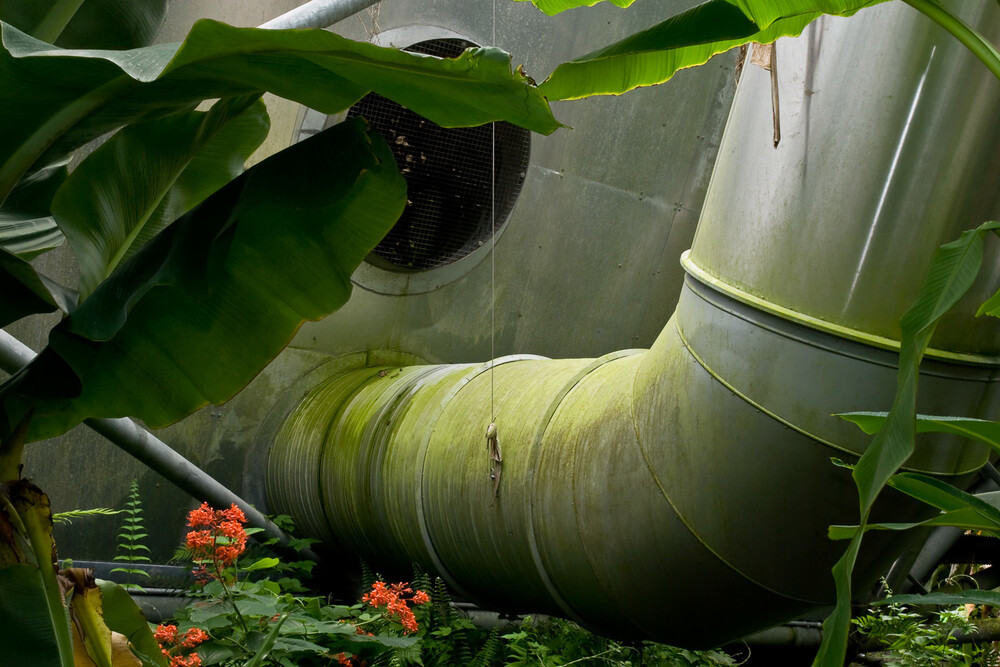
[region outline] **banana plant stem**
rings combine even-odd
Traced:
[[[949,12],[936,2],[932,0],[902,0],[907,4],[924,14],[946,30],[971,51],[1000,80],[1000,54],[994,46],[959,18]]]

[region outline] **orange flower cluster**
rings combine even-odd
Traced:
[[[373,583],[371,591],[362,596],[362,600],[374,607],[386,606],[388,616],[397,620],[404,626],[404,634],[418,631],[418,627],[416,619],[412,610],[409,605],[420,605],[430,601],[430,597],[425,592],[418,590],[414,592],[406,583],[398,583],[387,586],[383,581],[377,581]],[[406,595],[411,595],[407,600]]]
[[[194,552],[194,560],[200,564],[194,572],[203,583],[211,578],[221,579],[224,570],[235,562],[245,549],[247,536],[243,526],[246,522],[243,512],[234,504],[227,510],[213,510],[207,503],[203,503],[200,507],[190,512],[187,523],[189,527],[202,529],[189,532],[186,537],[186,546]],[[206,567],[205,563],[211,563],[211,569]]]
[[[198,628],[192,628],[181,635],[175,625],[158,625],[154,633],[154,638],[159,642],[162,654],[169,660],[169,667],[197,667],[201,665],[201,659],[199,655],[193,652],[186,656],[180,654],[180,650],[193,648],[210,638],[206,632]],[[163,645],[168,643],[169,649]]]

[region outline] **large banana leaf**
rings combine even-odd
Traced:
[[[1000,422],[979,419],[947,416],[937,416],[917,414],[915,418],[915,433],[937,432],[948,433],[982,442],[1000,454]],[[888,412],[853,412],[836,415],[846,420],[853,422],[867,434],[876,434],[887,421]]]
[[[681,69],[702,64],[714,55],[749,42],[769,43],[783,36],[798,35],[811,22],[822,14],[849,16],[865,7],[881,3],[887,0],[711,0],[616,43],[558,66],[538,88],[550,100],[575,99],[598,94],[620,94],[635,88],[665,82]],[[532,0],[547,7],[588,4],[577,0]]]
[[[0,207],[0,248],[28,259],[61,245],[64,238],[50,214],[51,202],[58,189],[65,181],[68,175],[67,160],[57,163],[36,171],[20,181]]]
[[[75,303],[75,296],[72,292],[40,275],[26,261],[4,250],[0,249],[0,321],[0,328],[29,315],[50,312],[57,310],[69,311]]]
[[[0,569],[0,619],[4,619],[0,626],[0,667],[16,667],[28,665],[40,667],[62,667],[53,620],[49,615],[40,568],[35,564],[21,563]],[[66,626],[70,623],[68,613],[61,619]]]
[[[97,580],[97,584],[100,588],[103,602],[103,616],[108,628],[123,635],[128,639],[134,650],[148,661],[158,665],[166,665],[166,661],[162,654],[143,613],[136,603],[120,585],[109,581]]]
[[[121,130],[82,162],[59,191],[52,205],[52,212],[69,241],[80,268],[79,292],[82,301],[124,259],[130,256],[170,223],[240,173],[246,160],[265,139],[270,122],[262,102],[243,99],[219,101],[209,112],[191,111],[131,125]]]
[[[125,52],[56,49],[7,25],[0,25],[4,49],[0,49],[0,122],[6,130],[0,135],[0,198],[35,164],[46,165],[99,135],[125,124],[187,109],[203,99],[272,92],[330,114],[340,111],[373,90],[448,128],[504,120],[548,134],[558,127],[543,97],[524,75],[512,70],[508,54],[493,48],[474,49],[454,59],[441,59],[355,42],[323,30],[293,30],[277,31],[233,27],[204,19],[195,25],[183,44],[158,45]]]
[[[5,384],[0,395],[4,409],[2,426],[6,432],[34,404],[30,440],[56,435],[89,416],[137,416],[153,426],[163,426],[210,402],[222,403],[248,382],[290,339],[303,320],[320,318],[341,306],[351,294],[350,274],[397,220],[405,202],[405,180],[398,174],[389,148],[357,118],[282,151],[250,169],[165,230],[125,261],[70,315],[51,331],[49,345],[35,360]]]
[[[937,249],[932,259],[927,277],[915,301],[900,320],[901,334],[897,389],[893,405],[880,429],[854,469],[853,476],[859,493],[860,525],[843,556],[833,567],[837,593],[837,604],[833,613],[825,620],[823,641],[814,664],[821,665],[843,665],[850,625],[852,591],[851,576],[871,509],[875,499],[891,477],[914,451],[916,430],[916,399],[920,364],[939,320],[968,290],[979,271],[982,261],[985,235],[1000,228],[1000,222],[991,221],[963,233],[960,238]]]
[[[587,7],[595,5],[603,0],[530,0],[538,9],[549,15],[554,15],[566,10],[579,7]],[[636,0],[605,0],[619,7],[628,7]]]
[[[161,24],[166,10],[166,0],[4,0],[0,5],[0,21],[8,23],[27,33],[65,48],[132,49],[150,44]]]

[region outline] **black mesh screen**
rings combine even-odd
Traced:
[[[350,109],[347,117],[364,116],[390,145],[398,166],[408,185],[408,201],[401,218],[374,251],[375,262],[396,270],[424,270],[457,261],[485,243],[491,236],[491,179],[493,157],[491,148],[495,129],[495,217],[498,228],[508,216],[519,193],[528,164],[530,139],[528,131],[506,122],[499,122],[472,128],[445,129],[385,98],[373,93],[366,96]],[[474,44],[458,39],[438,39],[412,45],[406,50],[443,57],[455,57]]]

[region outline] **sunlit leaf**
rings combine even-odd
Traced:
[[[900,473],[890,478],[888,484],[895,489],[942,511],[949,511],[967,508],[974,510],[997,526],[1000,526],[1000,510],[989,503],[971,494],[965,492],[941,480],[917,473]]]
[[[854,560],[874,501],[889,479],[903,464],[913,451],[916,428],[916,396],[920,364],[938,321],[970,287],[979,270],[983,253],[983,235],[1000,227],[1000,223],[992,221],[963,233],[960,238],[937,249],[932,259],[927,277],[914,303],[901,318],[901,342],[896,394],[893,405],[882,426],[854,469],[853,475],[859,494],[861,532],[854,536],[848,551],[833,569],[837,592],[837,603],[834,611],[824,622],[824,637],[814,665],[842,665],[846,653],[847,637],[850,628],[851,578]],[[974,514],[974,510],[956,510]]]
[[[636,0],[530,0],[538,9],[547,14],[554,15],[566,10],[581,7],[589,7],[604,1],[608,2],[619,7],[628,7]]]
[[[49,346],[26,368],[2,387],[5,416],[15,418],[33,404],[38,404],[30,426],[32,440],[61,433],[88,416],[137,416],[153,426],[163,426],[210,402],[223,403],[251,379],[287,343],[304,319],[319,319],[342,305],[350,295],[352,272],[395,222],[405,204],[405,184],[385,143],[359,119],[336,126],[267,159],[228,184],[119,265],[109,279],[50,333]]]
[[[995,532],[1000,529],[1000,525],[985,517],[973,508],[968,507],[942,513],[924,521],[916,522],[900,522],[866,523],[863,531],[880,530],[904,531],[919,527],[957,527],[966,530],[989,531]],[[845,526],[835,525],[829,527],[828,536],[834,540],[855,539],[860,526]]]
[[[446,127],[474,125],[502,119],[538,132],[550,133],[558,127],[544,98],[522,73],[512,70],[509,55],[495,48],[470,49],[455,59],[440,59],[352,41],[325,30],[266,30],[233,27],[204,19],[196,23],[183,44],[163,44],[125,52],[56,49],[6,25],[0,26],[4,49],[0,49],[0,119],[6,131],[0,134],[0,199],[35,164],[47,164],[84,143],[126,123],[190,109],[203,99],[255,94],[266,90],[326,113],[339,112],[373,90]]]
[[[1000,317],[1000,291],[998,291],[978,308],[976,316],[989,315],[996,317]]]
[[[916,414],[916,433],[935,432],[952,434],[982,442],[988,445],[993,449],[1000,453],[1000,422],[970,418]],[[836,415],[857,425],[867,434],[876,434],[886,421],[888,413],[884,412],[853,412]]]
[[[97,580],[102,596],[104,621],[109,629],[125,636],[136,651],[147,661],[166,667],[166,660],[160,651],[159,646],[153,636],[142,610],[122,587],[114,582]]]
[[[879,4],[887,0],[775,0],[768,2],[757,0],[711,0],[613,44],[560,65],[538,88],[550,100],[575,99],[597,94],[620,94],[637,87],[654,85],[669,80],[678,70],[705,63],[714,55],[748,42],[771,43],[780,37],[798,35],[811,22],[823,14],[850,16],[865,7]]]
[[[84,0],[74,12],[73,3],[65,0],[4,0],[0,5],[0,20],[15,26],[25,32],[54,43],[64,48],[131,49],[147,45],[152,41],[162,23],[166,8],[166,0]],[[55,34],[40,35],[40,30]],[[72,13],[65,16],[66,8]]]
[[[913,451],[916,428],[916,396],[919,366],[938,321],[970,287],[979,271],[983,254],[983,236],[991,230],[1000,228],[1000,223],[992,221],[963,233],[960,238],[937,249],[933,257],[927,277],[913,304],[900,319],[901,343],[896,397],[884,425],[859,461],[853,475],[859,490],[859,497],[862,510],[865,514],[891,475],[900,468]]]
[[[52,205],[52,212],[72,247],[80,268],[80,293],[83,300],[124,259],[130,256],[170,223],[241,172],[245,161],[266,137],[269,123],[263,103],[258,101],[248,108],[247,101],[226,100],[218,103],[208,112],[191,111],[131,125],[118,132],[82,162],[59,191]]]
[[[967,590],[953,593],[937,593],[896,595],[870,603],[875,606],[891,604],[930,605],[949,606],[961,606],[966,604],[985,605],[1000,607],[1000,592],[989,590]]]

